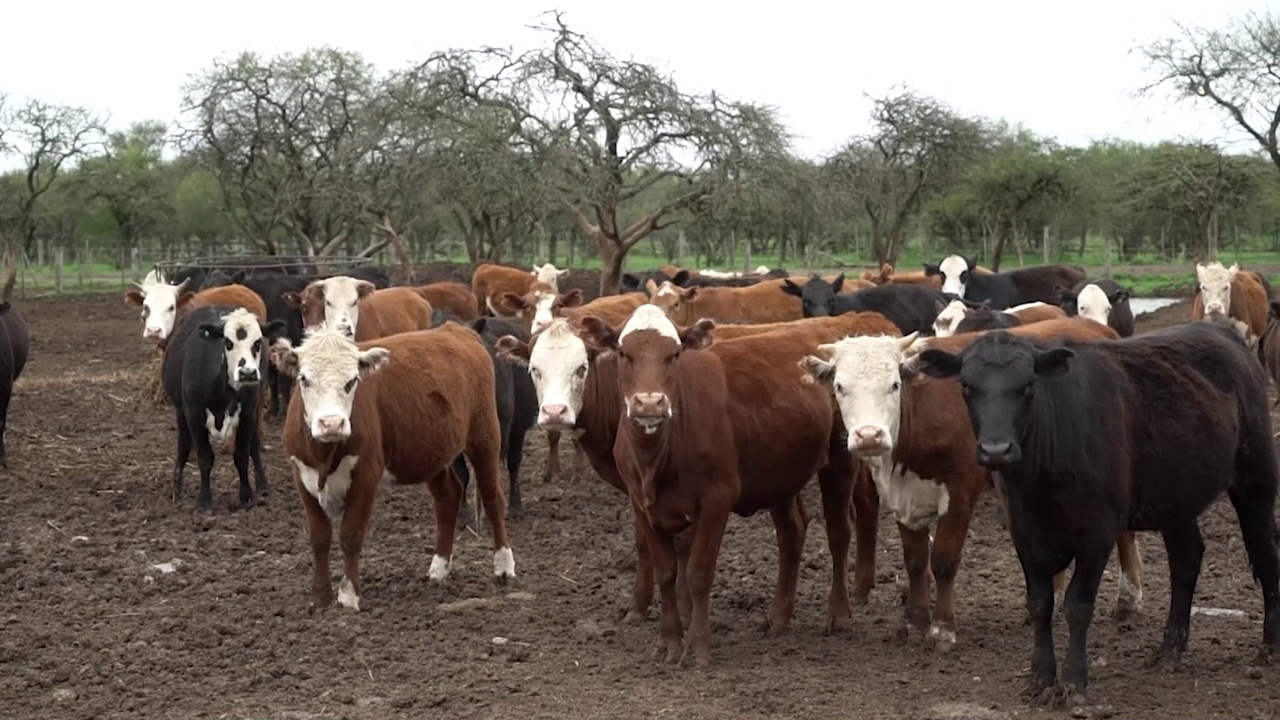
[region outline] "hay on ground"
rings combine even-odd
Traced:
[[[164,352],[158,347],[153,349],[149,361],[143,366],[142,373],[143,397],[145,401],[157,407],[164,407],[170,405],[163,386],[161,374],[161,366]]]

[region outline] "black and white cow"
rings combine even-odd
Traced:
[[[1083,281],[1070,289],[1060,286],[1056,287],[1055,291],[1059,297],[1059,304],[1067,315],[1084,317],[1109,326],[1123,337],[1133,336],[1135,331],[1134,317],[1129,303],[1130,292],[1111,278],[1102,278],[1092,281]]]
[[[898,326],[903,334],[931,331],[940,305],[945,305],[947,298],[940,292],[920,285],[892,283],[867,288],[843,295],[839,294],[843,286],[844,274],[840,273],[832,284],[814,274],[802,287],[786,279],[781,286],[781,292],[801,298],[803,317],[836,316],[851,312],[877,312]]]
[[[239,498],[242,508],[251,504],[254,498],[248,479],[248,464],[252,458],[259,494],[267,493],[269,486],[261,460],[261,439],[259,434],[260,382],[265,372],[266,348],[286,331],[283,321],[275,320],[264,327],[255,315],[242,308],[206,306],[191,310],[179,320],[166,347],[161,370],[165,392],[176,411],[178,434],[173,476],[173,492],[175,501],[183,496],[185,467],[194,446],[201,477],[198,505],[202,512],[213,513],[210,478],[215,458],[215,442],[223,452],[230,451],[239,477]]]
[[[1072,287],[1086,279],[1086,274],[1081,267],[1059,264],[1036,266],[1005,272],[988,274],[973,272],[977,265],[976,258],[965,258],[959,255],[950,255],[937,265],[923,263],[926,276],[941,275],[943,280],[942,291],[973,302],[988,301],[993,310],[1005,310],[1014,306],[1036,302],[1058,305],[1059,301],[1055,286]]]

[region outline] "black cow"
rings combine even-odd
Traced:
[[[431,327],[438,327],[446,322],[466,324],[479,334],[494,362],[496,396],[500,426],[502,453],[508,470],[508,518],[518,518],[523,512],[519,473],[522,461],[526,435],[536,422],[539,405],[535,387],[528,371],[513,369],[510,363],[499,361],[496,346],[497,340],[505,335],[513,335],[526,343],[530,341],[530,333],[519,323],[506,319],[491,317],[481,317],[466,323],[442,309],[434,309],[431,318]],[[469,526],[475,515],[466,490],[469,483],[469,471],[463,456],[459,455],[453,463],[453,468],[462,482],[463,490],[462,525]]]
[[[953,334],[958,334],[1011,328],[1023,325],[1023,320],[1016,315],[1002,311],[976,310],[963,318],[956,326]]]
[[[1051,264],[992,274],[975,273],[972,269],[977,267],[976,258],[965,258],[958,255],[950,255],[937,265],[923,263],[926,276],[941,275],[943,280],[942,291],[976,302],[988,300],[994,310],[1003,310],[1026,303],[1041,302],[1057,305],[1059,301],[1055,286],[1072,287],[1086,279],[1086,273],[1078,266]]]
[[[0,302],[0,330],[4,337],[0,344],[0,467],[6,467],[6,450],[4,437],[7,426],[7,415],[14,384],[21,374],[27,362],[30,346],[30,336],[29,331],[22,318],[10,302]]]
[[[1088,280],[1082,281],[1069,290],[1061,286],[1055,286],[1055,292],[1058,297],[1057,302],[1068,316],[1082,316],[1110,326],[1122,337],[1131,337],[1135,331],[1134,318],[1129,304],[1130,292],[1111,278],[1101,278],[1093,281]]]
[[[1261,584],[1264,608],[1263,643],[1268,654],[1280,647],[1280,563],[1273,537],[1278,474],[1264,371],[1231,327],[1214,323],[1188,323],[1115,341],[1052,347],[998,331],[982,336],[958,356],[939,349],[920,353],[921,370],[935,378],[960,377],[976,439],[976,457],[983,466],[1003,473],[1011,536],[1026,579],[1027,602],[1035,627],[1031,688],[1050,700],[1062,699],[1063,686],[1074,702],[1085,702],[1088,673],[1086,642],[1099,584],[1119,532],[1155,529],[1163,534],[1170,570],[1171,596],[1169,612],[1156,662],[1176,665],[1187,646],[1192,600],[1205,549],[1197,519],[1225,490],[1237,514],[1253,575]],[[1058,685],[1051,625],[1054,601],[1053,577],[1075,559],[1075,569],[1063,601],[1070,636],[1062,683]]]
[[[201,477],[198,505],[202,512],[213,513],[210,478],[215,456],[214,439],[225,447],[230,444],[236,470],[239,476],[239,498],[242,508],[250,505],[255,497],[247,479],[249,459],[253,461],[258,493],[265,494],[269,487],[261,459],[258,421],[260,404],[260,383],[267,355],[263,350],[284,333],[284,323],[276,320],[263,327],[256,316],[243,309],[223,306],[204,306],[190,311],[178,321],[163,356],[161,372],[165,391],[176,412],[178,431],[173,477],[173,492],[175,501],[183,496],[185,467],[194,445]]]
[[[785,293],[799,297],[802,302],[802,310],[804,318],[839,315],[851,312],[878,312],[898,326],[904,335],[914,332],[931,333],[940,306],[946,305],[947,298],[936,290],[918,285],[901,283],[888,283],[842,295],[838,294],[843,285],[844,277],[842,272],[831,284],[815,274],[802,286],[786,279],[780,289]]]

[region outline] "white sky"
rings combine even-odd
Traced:
[[[1171,21],[1216,26],[1265,5],[1265,0],[1079,0],[1073,3],[999,2],[816,2],[809,0],[745,3],[646,0],[638,4],[575,0],[494,0],[471,2],[232,0],[191,4],[137,0],[108,3],[76,1],[55,5],[32,2],[8,2],[3,14],[4,42],[0,43],[0,91],[109,111],[113,129],[144,119],[176,120],[179,113],[179,89],[188,74],[206,67],[212,58],[249,49],[269,54],[327,44],[358,52],[383,69],[422,60],[434,49],[485,45],[531,47],[539,36],[526,28],[542,10],[559,7],[571,26],[592,36],[616,56],[632,56],[666,66],[685,90],[710,90],[778,106],[796,137],[796,151],[811,158],[830,152],[850,135],[867,131],[870,102],[862,93],[880,95],[899,82],[945,101],[963,113],[1021,121],[1033,130],[1076,145],[1107,136],[1153,142],[1178,136],[1238,140],[1215,111],[1159,100],[1137,100],[1129,95],[1145,80],[1142,58],[1128,51],[1138,42],[1174,32]]]

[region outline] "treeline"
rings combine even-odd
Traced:
[[[1212,144],[1170,141],[1155,146],[1109,140],[1073,148],[1003,121],[963,115],[939,100],[903,88],[873,102],[870,134],[855,136],[825,159],[798,158],[774,108],[684,90],[654,65],[618,58],[550,15],[544,45],[523,53],[493,48],[442,51],[409,68],[379,70],[354,53],[326,47],[271,57],[247,53],[213,63],[182,87],[184,115],[175,128],[156,121],[111,130],[90,110],[0,95],[0,146],[19,166],[0,178],[0,229],[10,250],[29,259],[59,247],[66,257],[124,263],[140,248],[164,256],[236,253],[382,254],[407,262],[458,255],[502,261],[600,259],[605,283],[614,282],[627,252],[639,245],[657,258],[696,257],[702,264],[740,266],[756,258],[801,264],[893,262],[912,244],[979,255],[995,269],[1010,250],[1066,260],[1083,255],[1088,238],[1106,238],[1117,262],[1142,257],[1182,260],[1208,258],[1227,248],[1280,251],[1280,163],[1274,118],[1280,118],[1280,82],[1237,62],[1223,73],[1209,50],[1261,53],[1258,26],[1276,28],[1275,17],[1250,15],[1232,32],[1206,32],[1143,48],[1158,87],[1210,102],[1253,136],[1264,154],[1227,151]],[[1274,115],[1251,116],[1254,107],[1275,108]]]

